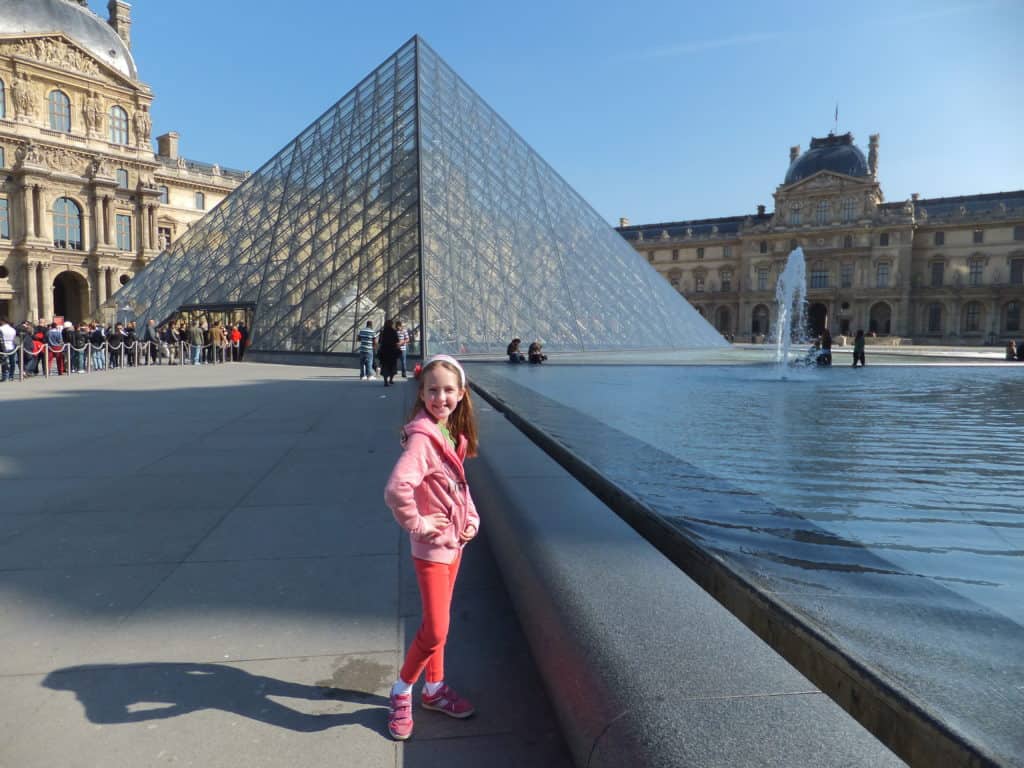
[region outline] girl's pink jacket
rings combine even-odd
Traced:
[[[385,488],[384,498],[399,525],[409,532],[413,557],[434,562],[451,563],[465,544],[458,537],[470,527],[474,536],[479,530],[480,520],[467,485],[463,464],[466,452],[466,440],[462,436],[455,451],[442,435],[435,421],[422,411],[403,428],[404,451],[393,469]],[[441,511],[451,522],[444,531],[430,538],[419,533],[424,516]]]

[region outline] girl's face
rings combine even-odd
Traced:
[[[448,418],[454,411],[464,396],[464,391],[460,386],[460,376],[443,365],[435,365],[424,373],[421,396],[428,412],[438,423],[446,424]]]

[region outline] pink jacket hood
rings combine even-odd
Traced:
[[[468,532],[474,535],[479,531],[480,520],[467,485],[463,463],[467,442],[463,436],[455,450],[443,436],[435,421],[422,411],[403,428],[403,449],[385,488],[385,500],[396,520],[410,535],[413,556],[420,559],[448,563],[452,562],[464,545],[459,535]],[[442,512],[450,523],[443,532],[431,537],[420,534],[423,516]]]

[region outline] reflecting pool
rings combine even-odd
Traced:
[[[950,725],[1009,764],[1024,764],[1024,497],[1024,366],[919,366],[807,369],[780,379],[779,370],[767,365],[655,366],[520,366],[474,365],[470,375],[520,413],[754,582]]]

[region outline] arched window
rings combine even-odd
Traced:
[[[67,133],[71,133],[71,110],[69,97],[60,90],[55,90],[50,92],[48,101],[49,119],[49,125],[52,130],[59,131]]]
[[[6,118],[6,91],[5,82],[0,78],[0,118]]]
[[[942,305],[938,303],[931,303],[928,308],[927,329],[929,333],[942,333]]]
[[[82,214],[81,209],[76,202],[63,196],[55,201],[53,209],[53,239],[54,247],[75,250],[82,250]]]
[[[767,335],[769,331],[769,309],[764,305],[757,305],[754,309],[752,315],[751,332],[756,335],[760,334]]]
[[[827,223],[829,219],[829,205],[828,201],[818,201],[816,208],[816,223],[819,225],[823,225]]]
[[[1008,332],[1019,332],[1021,329],[1021,304],[1017,301],[1011,301],[1006,305],[1005,312],[1005,330]]]
[[[128,123],[128,117],[126,111],[121,107],[114,105],[109,109],[109,139],[110,143],[122,145],[127,145],[129,140]]]
[[[891,332],[891,309],[890,305],[884,302],[879,302],[872,306],[869,313],[869,331],[881,336],[888,336]]]

